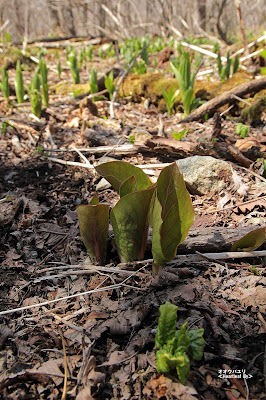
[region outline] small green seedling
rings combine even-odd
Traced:
[[[69,65],[72,76],[73,79],[75,84],[79,84],[80,82],[80,78],[79,74],[80,70],[79,71],[78,64],[77,55],[75,49],[70,52],[67,63]]]
[[[249,127],[241,123],[238,123],[235,130],[236,134],[240,136],[240,138],[244,138],[250,136],[248,135],[249,133]]]
[[[8,72],[3,66],[2,71],[2,76],[1,89],[5,98],[7,101],[9,100],[10,90],[8,79]]]
[[[23,103],[24,101],[24,97],[25,93],[24,88],[23,77],[20,62],[18,59],[16,67],[15,87],[15,88],[17,100],[18,103]]]
[[[251,272],[256,276],[261,276],[260,270],[259,272],[258,270],[255,266],[251,265],[250,268]]]
[[[172,135],[174,139],[175,139],[179,141],[188,133],[188,129],[185,129],[180,132],[176,131],[173,131]]]
[[[171,86],[169,90],[167,92],[162,86],[161,89],[162,93],[166,103],[168,112],[168,115],[171,116],[174,103],[180,91],[179,89],[175,90],[174,87],[175,86]]]
[[[90,77],[90,82],[89,80],[90,86],[90,93],[93,94],[94,94],[99,92],[98,87],[97,76],[97,72],[94,68],[91,70]]]
[[[93,57],[93,45],[89,45],[91,46],[88,46],[86,53],[88,60],[88,61],[92,61]]]
[[[42,104],[42,97],[40,92],[36,89],[35,89],[30,92],[30,96],[31,108],[32,112],[37,118],[41,118]]]
[[[129,143],[134,144],[135,140],[135,136],[134,135],[130,135],[128,139]]]
[[[198,105],[194,101],[194,84],[197,71],[197,66],[194,73],[192,75],[191,68],[190,57],[188,52],[183,52],[181,57],[180,64],[178,68],[171,62],[170,64],[173,71],[178,82],[181,93],[185,117]]]
[[[35,90],[40,91],[41,83],[40,76],[39,71],[40,73],[39,67],[39,65],[35,70],[34,74],[31,81],[31,85],[30,87],[31,91]]]
[[[48,78],[48,68],[44,60],[42,58],[39,63],[40,77],[41,82],[42,86],[42,95],[45,107],[48,107],[49,103],[49,97]]]
[[[60,81],[61,77],[62,69],[60,60],[58,60],[57,67],[58,77]]]
[[[110,98],[111,101],[113,94],[115,90],[114,80],[113,71],[111,71],[108,76],[106,75],[104,75],[105,81],[104,79],[105,86],[109,94]]]
[[[237,55],[233,61],[230,57],[230,55],[228,51],[227,54],[227,60],[225,65],[222,64],[221,55],[220,56],[220,51],[218,51],[217,63],[219,76],[223,82],[225,79],[229,79],[229,78],[231,74],[231,65],[232,67],[232,75],[236,73],[239,67],[239,56]]]
[[[177,317],[177,311],[178,307],[173,304],[166,302],[165,304],[161,305],[159,309],[160,313],[155,340],[155,345],[158,349],[156,353],[156,365],[157,371],[165,374],[169,374],[173,375],[177,374],[178,378],[182,384],[186,383],[190,370],[190,360],[193,359],[197,361],[201,360],[205,344],[205,341],[203,337],[204,331],[203,329],[193,330],[187,330],[188,324],[186,321],[179,330],[176,329]]]

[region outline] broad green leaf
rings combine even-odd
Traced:
[[[158,372],[167,373],[168,373],[176,369],[178,376],[179,379],[181,383],[185,384],[190,370],[190,362],[189,358],[186,354],[181,352],[176,355],[173,355],[167,352],[163,349],[161,349],[156,352],[156,368]]]
[[[90,205],[79,205],[77,208],[77,212],[79,221],[80,231],[81,237],[90,257],[93,262],[104,264],[106,255],[107,247],[108,236],[109,226],[109,205],[104,204],[100,204],[94,205],[88,204]]]
[[[186,188],[183,178],[175,162],[161,171],[157,183],[156,197],[154,202],[153,217],[152,252],[155,266],[159,266],[171,260],[175,257],[178,245],[185,239],[194,220],[194,212],[190,196]]]
[[[174,350],[174,352],[178,351],[187,352],[191,342],[190,338],[187,334],[187,328],[188,324],[186,321],[181,327],[180,329],[176,331],[175,335],[176,341],[176,347]]]
[[[137,186],[137,190],[142,190],[151,187],[152,183],[146,174],[139,168],[127,162],[123,161],[113,161],[105,163],[99,165],[95,168],[98,173],[103,176],[106,180],[110,182],[116,191],[119,192],[122,183],[133,175],[134,175],[136,180]]]
[[[110,218],[113,229],[117,249],[121,262],[128,262],[143,259],[146,246],[149,224],[149,215],[151,200],[155,189],[155,185],[146,189],[124,195],[113,208],[110,214]]]
[[[204,329],[199,329],[197,330],[191,330],[187,331],[187,335],[189,336],[190,340],[189,353],[194,360],[201,360],[202,357],[205,344],[205,341],[203,337],[204,331]]]
[[[97,195],[95,194],[91,199],[89,202],[90,205],[95,205],[99,204],[99,199]]]
[[[179,354],[181,355],[175,356],[176,360],[176,369],[178,376],[179,379],[182,384],[185,384],[187,380],[190,370],[190,360],[188,356],[184,353]]]
[[[158,349],[156,353],[156,368],[158,372],[161,372],[165,374],[170,372],[169,359],[171,358],[171,354],[166,352],[164,349]]]
[[[127,179],[123,182],[121,184],[119,192],[120,198],[121,198],[126,195],[133,192],[137,191],[137,184],[136,179],[134,175],[133,175]]]
[[[231,249],[231,251],[251,251],[255,250],[263,244],[265,240],[265,227],[261,228],[258,228],[250,232],[240,239],[234,243]]]
[[[182,97],[183,106],[184,108],[184,112],[185,116],[189,114],[190,114],[192,107],[194,96],[194,91],[192,87],[189,87],[186,91]]]
[[[156,335],[155,340],[155,346],[159,348],[160,348],[166,344],[168,340],[172,339],[175,335],[176,331],[177,311],[178,307],[173,304],[166,302],[165,304],[161,305],[159,309],[160,313]]]

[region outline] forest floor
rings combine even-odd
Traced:
[[[99,186],[101,178],[93,168],[89,168],[77,149],[87,149],[81,152],[92,167],[99,161],[114,159],[124,160],[136,165],[147,165],[147,169],[155,180],[161,169],[150,165],[174,162],[188,155],[216,155],[214,143],[227,143],[239,150],[237,159],[225,152],[225,159],[237,174],[221,191],[202,194],[191,193],[196,218],[191,230],[201,233],[234,231],[235,238],[239,238],[242,229],[265,226],[266,180],[263,176],[263,164],[256,159],[265,157],[265,113],[256,127],[250,126],[249,136],[239,144],[239,136],[235,133],[238,117],[225,113],[219,132],[214,142],[214,117],[202,122],[179,123],[183,114],[178,112],[171,117],[158,111],[156,107],[121,99],[115,106],[115,119],[109,119],[109,99],[85,102],[67,95],[50,95],[50,104],[38,121],[31,116],[29,102],[9,110],[1,101],[2,129],[0,140],[0,299],[0,399],[7,399],[181,399],[230,399],[265,399],[265,349],[264,340],[266,328],[265,315],[265,258],[261,256],[219,260],[214,257],[220,252],[213,248],[213,259],[199,256],[190,260],[173,260],[156,278],[152,273],[151,251],[149,247],[142,262],[123,264],[109,242],[106,267],[91,265],[80,236],[76,207],[89,201],[96,192],[101,202],[114,206],[119,197],[111,187]],[[159,314],[159,306],[168,301],[178,306],[178,328],[186,321],[191,329],[204,328],[205,347],[202,361],[192,361],[189,379],[185,385],[156,371],[155,335]],[[188,254],[210,251],[208,246],[184,245],[179,253]],[[188,129],[188,133],[179,141],[173,139],[172,132]],[[209,145],[198,153],[199,146],[194,148],[192,153],[187,150],[187,143]],[[226,237],[219,251],[230,251],[232,243]],[[57,160],[84,163],[80,165],[58,164]],[[134,135],[135,143],[126,151],[130,135]],[[155,145],[147,145],[147,136],[151,142],[156,138]],[[249,168],[240,163],[249,159]],[[265,241],[260,250],[266,250]],[[218,111],[227,111],[226,106]]]

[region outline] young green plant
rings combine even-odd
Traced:
[[[109,223],[109,205],[105,204],[99,204],[99,200],[97,196],[94,196],[88,205],[80,205],[77,207],[77,211],[79,222],[81,237],[84,243],[92,263],[93,262],[100,264],[104,264],[106,256],[108,235]]]
[[[105,86],[109,94],[110,100],[112,100],[112,97],[115,90],[114,80],[113,71],[111,71],[108,76],[106,75],[104,75],[105,81],[104,79]]]
[[[235,130],[236,134],[240,136],[240,138],[243,138],[248,137],[249,132],[249,128],[248,126],[241,123],[238,123]]]
[[[188,52],[183,52],[181,57],[180,64],[178,68],[171,62],[170,64],[173,71],[178,82],[179,87],[181,92],[182,101],[184,109],[185,116],[187,116],[193,109],[195,105],[194,102],[194,85],[197,69],[192,75],[191,70],[190,56]]]
[[[90,93],[93,94],[98,93],[99,89],[98,91],[97,73],[97,72],[94,68],[91,70],[89,84],[90,82]]]
[[[3,66],[2,71],[2,76],[1,89],[5,98],[7,101],[9,100],[10,90],[8,79],[8,72]]]
[[[67,63],[69,65],[72,76],[73,79],[75,84],[79,84],[80,82],[80,78],[79,74],[80,70],[79,71],[78,64],[77,55],[75,49],[70,52]]]
[[[61,77],[62,69],[60,60],[58,60],[57,67],[58,77],[60,81]]]
[[[205,341],[203,337],[204,331],[203,329],[193,330],[187,330],[188,324],[186,321],[179,330],[176,329],[177,317],[177,311],[178,307],[173,304],[167,302],[159,307],[160,315],[155,340],[155,345],[158,349],[156,353],[156,365],[157,371],[166,374],[174,375],[176,373],[181,383],[185,385],[190,371],[190,360],[193,359],[197,361],[201,360],[205,344]]]
[[[221,56],[219,50],[217,60],[218,72],[221,79],[223,82],[225,79],[229,79],[231,72],[231,65],[232,67],[232,74],[235,74],[237,71],[239,67],[239,56],[237,55],[233,61],[230,57],[230,55],[228,51],[227,54],[227,60],[225,65],[222,64]]]
[[[39,62],[40,80],[41,80],[42,88],[42,95],[45,107],[48,107],[49,103],[49,97],[48,78],[48,68],[44,60],[42,58]]]
[[[25,93],[24,88],[23,77],[20,62],[18,59],[16,67],[15,87],[15,88],[17,100],[18,103],[23,103],[24,101],[24,97]]]
[[[167,92],[162,86],[161,89],[162,93],[166,103],[168,112],[168,115],[171,116],[174,103],[180,91],[179,89],[175,90],[174,86],[171,86],[169,90]]]
[[[40,73],[39,67],[39,66],[36,68],[31,81],[31,85],[30,87],[31,91],[35,90],[40,91],[41,83],[40,76],[39,71]]]
[[[194,213],[190,197],[185,186],[182,175],[175,163],[171,164],[163,169],[157,181],[157,185],[153,185],[149,178],[142,169],[122,161],[113,161],[96,166],[96,171],[112,184],[113,188],[120,194],[120,199],[110,212],[110,219],[113,229],[116,246],[121,262],[129,262],[143,259],[146,247],[150,218],[152,214],[152,252],[154,260],[153,270],[156,275],[160,267],[175,257],[178,245],[184,240],[194,219]],[[86,216],[82,221],[79,216],[81,231],[93,232],[94,218]],[[83,240],[88,251],[91,252],[88,242],[83,233]]]
[[[30,100],[32,113],[38,118],[41,118],[42,104],[42,97],[40,92],[36,89],[30,91]]]

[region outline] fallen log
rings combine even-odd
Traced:
[[[233,244],[248,233],[258,228],[261,228],[261,226],[247,226],[245,227],[230,228],[222,227],[207,227],[199,229],[191,229],[187,237],[184,242],[179,245],[177,252],[178,255],[183,254],[192,254],[196,252],[205,253],[215,253],[226,252],[230,251]],[[149,233],[147,244],[147,250],[150,251],[151,249],[151,243],[152,237],[150,231]],[[266,249],[266,241],[259,249]],[[113,233],[111,229],[110,232],[111,238],[113,238]]]
[[[229,91],[218,96],[212,99],[205,103],[195,110],[185,118],[180,121],[180,123],[185,123],[199,120],[203,118],[207,114],[209,118],[211,117],[218,108],[226,104],[229,104],[236,101],[235,96],[242,97],[247,94],[260,91],[266,88],[266,78],[264,77],[257,80],[253,80],[249,82],[246,82],[234,88]]]

